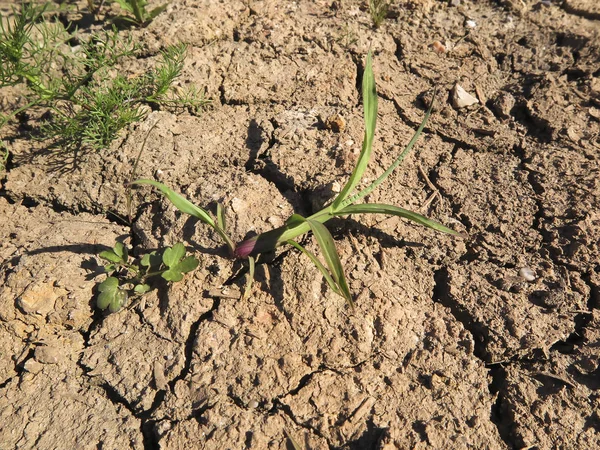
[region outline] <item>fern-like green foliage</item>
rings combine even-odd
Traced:
[[[19,113],[32,107],[46,108],[49,112],[41,126],[41,138],[62,151],[95,150],[107,147],[122,129],[133,122],[143,119],[149,109],[143,105],[150,105],[197,110],[208,102],[196,88],[180,92],[173,92],[173,84],[182,71],[187,47],[183,43],[169,47],[161,53],[159,60],[154,68],[137,77],[126,77],[113,69],[125,58],[135,56],[137,46],[129,39],[123,38],[115,28],[95,35],[81,42],[79,48],[71,49],[67,43],[73,37],[60,22],[54,22],[46,17],[47,8],[24,3],[20,10],[13,11],[13,17],[0,19],[0,87],[24,84],[27,88],[25,105],[4,116],[0,115],[0,128]]]

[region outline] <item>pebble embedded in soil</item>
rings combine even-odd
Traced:
[[[452,90],[451,94],[451,98],[452,104],[454,108],[459,109],[473,105],[479,103],[477,99],[466,91],[463,87],[456,83]]]
[[[534,270],[528,267],[524,267],[520,269],[519,274],[524,280],[531,282],[535,280],[536,278],[536,274]]]
[[[436,40],[431,45],[432,48],[436,53],[441,54],[445,53],[446,52],[446,48],[440,41]]]

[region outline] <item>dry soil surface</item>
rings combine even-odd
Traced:
[[[23,116],[2,131],[12,153],[0,187],[0,449],[292,449],[291,436],[303,449],[600,449],[600,11],[595,0],[394,1],[381,28],[373,29],[366,2],[350,0],[277,1],[170,0],[165,11],[144,29],[123,30],[143,45],[141,55],[120,69],[133,76],[151,65],[163,47],[181,40],[190,45],[180,84],[204,88],[213,103],[199,115],[157,109],[126,131],[105,151],[80,155],[77,164],[45,149],[28,137],[36,117]],[[465,238],[448,237],[397,218],[358,216],[330,223],[356,303],[354,312],[330,288],[306,257],[285,247],[256,266],[256,281],[247,299],[239,298],[245,282],[241,263],[230,260],[215,235],[146,188],[136,191],[134,224],[126,227],[109,212],[125,215],[125,184],[145,136],[151,133],[137,173],[166,183],[212,211],[217,201],[223,202],[234,238],[280,226],[293,211],[308,215],[326,202],[348,178],[359,152],[364,130],[359,86],[368,48],[373,52],[380,107],[373,155],[366,178],[373,180],[394,160],[423,118],[427,100],[437,85],[439,103],[419,143],[401,167],[366,201],[391,203],[425,214],[465,234]],[[129,242],[138,253],[183,241],[200,258],[200,267],[178,284],[161,284],[140,303],[111,315],[95,309],[96,284],[103,279],[96,254],[114,244],[116,238]],[[458,108],[453,91],[457,83],[478,102]],[[6,89],[1,105],[5,112],[18,104],[19,98]],[[83,0],[71,15],[77,21],[86,14]],[[305,239],[308,249],[319,252],[314,241]]]

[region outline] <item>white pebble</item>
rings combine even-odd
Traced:
[[[528,267],[524,267],[520,269],[519,274],[521,277],[527,281],[531,282],[535,280],[536,278],[536,274],[534,270]]]
[[[476,28],[477,25],[475,21],[473,20],[468,20],[465,22],[465,26],[472,29]]]

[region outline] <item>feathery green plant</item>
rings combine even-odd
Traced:
[[[98,256],[107,263],[104,267],[105,272],[109,275],[103,282],[98,284],[98,291],[97,306],[103,310],[107,308],[112,312],[116,312],[125,305],[131,296],[140,296],[150,291],[152,287],[148,283],[150,279],[159,276],[170,282],[177,282],[182,280],[184,275],[197,267],[199,262],[194,256],[185,256],[186,250],[181,242],[165,249],[160,256],[154,251],[136,259],[130,259],[128,247],[117,241],[115,245],[111,250],[101,252]]]
[[[141,76],[133,78],[117,75],[111,79],[103,79],[99,76],[87,84],[80,87],[78,92],[71,97],[71,104],[58,104],[53,109],[53,117],[42,126],[43,138],[54,139],[64,149],[74,149],[82,147],[100,149],[108,146],[117,135],[120,130],[132,123],[145,119],[147,110],[143,105],[154,104],[172,107],[188,107],[196,110],[207,103],[203,97],[192,91],[182,94],[171,94],[171,86],[182,70],[186,49],[184,43],[169,47],[161,53],[161,58],[156,67]]]
[[[386,17],[389,9],[390,4],[390,0],[368,0],[369,10],[372,21],[375,28],[378,28]]]
[[[371,54],[368,53],[362,84],[362,90],[365,126],[365,132],[361,152],[355,168],[348,181],[335,199],[327,207],[307,218],[294,213],[283,226],[248,239],[235,246],[227,235],[205,210],[196,206],[179,194],[173,191],[163,184],[150,180],[137,180],[132,184],[150,184],[157,188],[181,211],[196,217],[215,229],[227,244],[237,258],[247,258],[265,252],[271,251],[282,244],[289,244],[305,253],[322,273],[331,289],[345,298],[348,304],[353,308],[353,300],[346,281],[341,263],[331,234],[323,224],[334,217],[368,213],[393,215],[405,218],[432,229],[457,236],[459,233],[419,214],[393,205],[357,203],[375,189],[395,170],[415,144],[423,130],[431,114],[434,101],[433,99],[422,122],[405,148],[388,169],[371,184],[357,193],[353,193],[358,185],[367,167],[371,154],[377,116],[377,97],[373,72]],[[296,239],[309,231],[313,233],[324,257],[327,267],[314,255],[299,244]]]
[[[159,105],[174,108],[188,108],[196,110],[206,104],[207,100],[196,89],[173,93],[172,84],[181,73],[187,48],[185,44],[177,44],[164,50],[156,67],[137,77],[126,77],[120,74],[114,75],[111,71],[123,58],[135,55],[137,47],[131,40],[121,37],[115,28],[92,36],[72,52],[67,43],[72,37],[61,23],[48,21],[45,16],[47,5],[41,6],[23,3],[20,10],[14,10],[12,18],[0,18],[0,88],[24,83],[27,88],[25,105],[6,115],[0,115],[0,128],[20,112],[35,107],[48,108],[50,118],[42,123],[40,139],[49,139],[64,151],[84,149],[100,149],[108,146],[122,128],[145,117],[147,110],[144,105]]]

